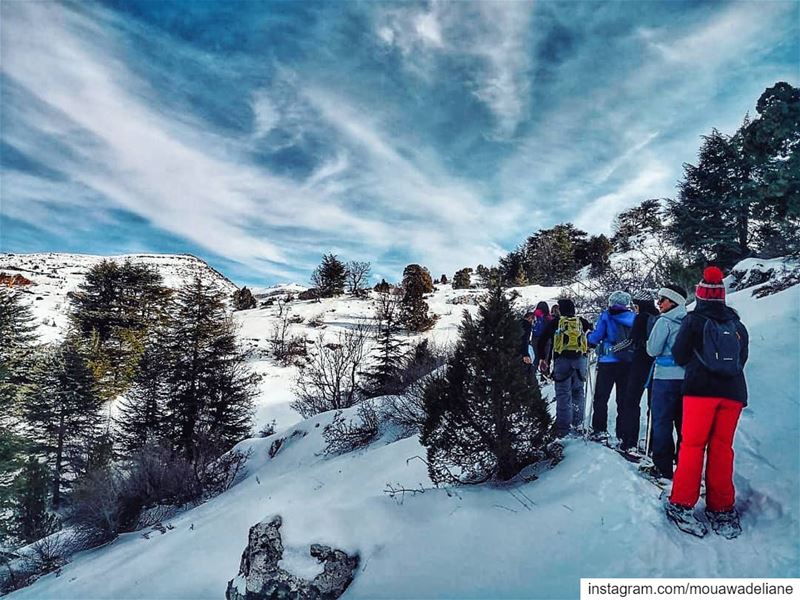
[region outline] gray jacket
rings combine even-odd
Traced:
[[[672,355],[672,348],[683,320],[687,314],[685,306],[679,305],[668,312],[661,314],[655,323],[647,341],[646,350],[649,355],[656,358],[655,370],[653,375],[654,379],[682,380],[684,376],[684,368],[676,364],[670,365],[658,364],[662,362],[668,362]]]

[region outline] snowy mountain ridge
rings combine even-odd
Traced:
[[[196,275],[208,282],[212,282],[229,294],[239,288],[221,273],[199,258],[188,254],[135,254],[106,256],[60,253],[36,253],[32,254],[2,253],[0,257],[0,274],[19,275],[30,281],[30,285],[17,285],[29,298],[34,313],[39,323],[39,332],[43,341],[51,341],[59,339],[67,327],[68,294],[77,290],[89,269],[105,260],[121,263],[128,261],[153,267],[160,273],[166,287],[177,288],[191,281]]]

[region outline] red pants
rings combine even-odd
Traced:
[[[706,474],[706,505],[709,511],[726,511],[732,509],[735,503],[735,491],[733,483],[733,462],[734,458],[733,443],[736,427],[743,407],[742,403],[730,399],[714,397],[683,396],[682,439],[670,499],[672,503],[692,508],[699,498],[701,478],[705,453],[707,447]]]

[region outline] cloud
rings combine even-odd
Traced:
[[[469,75],[471,79],[471,93],[491,111],[495,120],[494,129],[485,135],[504,141],[514,135],[519,124],[526,118],[529,107],[530,89],[529,73],[532,68],[531,36],[532,2],[521,1],[517,2],[432,2],[429,7],[390,8],[378,15],[377,35],[385,43],[399,49],[411,71],[432,80],[442,67],[437,57],[469,58]]]

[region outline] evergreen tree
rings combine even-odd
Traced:
[[[384,294],[385,293],[389,293],[391,290],[391,286],[386,280],[382,278],[380,282],[373,287],[374,291]]]
[[[665,227],[662,214],[661,200],[655,199],[647,199],[640,204],[620,213],[615,217],[612,225],[613,235],[610,242],[617,251],[624,252],[631,249],[631,238],[644,234],[655,234],[661,232]]]
[[[445,285],[448,284],[448,280],[446,275],[444,274],[443,273],[440,279],[441,284]]]
[[[54,532],[58,529],[58,520],[56,516],[50,513],[47,508],[48,489],[50,485],[50,474],[46,465],[34,457],[29,457],[14,483],[14,495],[9,522],[10,526],[7,533],[12,535],[21,542],[28,544],[47,536]]]
[[[138,370],[131,387],[120,405],[120,415],[117,422],[120,444],[128,455],[145,446],[148,440],[157,440],[165,436],[167,431],[166,416],[166,408],[170,392],[169,384],[171,371],[170,358],[163,332],[146,348],[140,360]]]
[[[345,264],[332,254],[325,254],[320,265],[315,270],[312,275],[311,281],[313,286],[317,289],[319,297],[332,297],[343,294],[347,276],[347,269]]]
[[[404,358],[405,343],[400,339],[400,333],[402,329],[401,316],[401,306],[399,300],[395,295],[388,294],[381,294],[377,301],[375,312],[375,319],[377,331],[377,343],[376,354],[371,368],[364,373],[364,380],[362,384],[366,397],[373,397],[397,393],[400,391],[399,376]]]
[[[401,319],[405,328],[413,332],[420,332],[431,328],[435,322],[435,318],[428,314],[428,305],[423,298],[423,294],[433,292],[432,279],[427,269],[416,264],[406,266],[403,275],[403,284],[404,293],[402,301],[402,314]]]
[[[69,487],[71,480],[85,469],[88,450],[99,436],[102,419],[100,414],[101,400],[95,391],[93,378],[73,339],[68,339],[58,346],[49,350],[36,366],[33,383],[25,398],[24,417],[29,429],[28,437],[32,440],[35,450],[45,457],[52,474],[52,504],[57,510],[60,506],[63,491]]]
[[[741,136],[728,137],[714,129],[710,135],[704,136],[697,165],[684,164],[684,178],[679,184],[679,195],[677,200],[670,201],[668,210],[671,218],[670,233],[676,243],[696,261],[713,261],[724,266],[729,266],[750,254],[750,237],[752,199],[748,182],[750,169],[743,155]]]
[[[80,336],[92,371],[98,384],[98,391],[104,399],[112,399],[126,390],[135,373],[136,366],[143,350],[150,328],[163,320],[166,306],[170,291],[164,287],[161,276],[155,268],[126,261],[121,265],[113,261],[105,260],[90,269],[78,291],[70,295],[72,324]]]
[[[536,383],[526,376],[518,364],[519,322],[500,288],[494,288],[474,320],[466,311],[460,327],[460,338],[453,357],[448,363],[446,378],[432,382],[425,392],[426,421],[421,438],[428,451],[429,474],[433,482],[477,482],[492,478],[507,480],[539,457],[549,439],[551,419]]]
[[[783,82],[778,82],[762,94],[755,106],[759,116],[744,127],[741,133],[744,152],[752,164],[752,179],[754,199],[753,215],[758,218],[757,233],[759,248],[764,256],[779,256],[800,253],[800,89]]]
[[[220,454],[247,435],[257,381],[247,368],[246,354],[237,346],[235,325],[226,313],[224,293],[196,277],[193,282],[180,289],[177,294],[175,316],[169,327],[165,346],[169,356],[168,394],[166,422],[169,426],[168,436],[188,460],[195,461],[206,449],[205,444],[217,448]]]
[[[242,288],[235,291],[232,296],[233,306],[234,310],[247,310],[256,308],[257,304],[256,300],[251,291],[245,285]]]
[[[0,515],[4,512],[3,507],[8,503],[13,474],[20,468],[21,454],[25,447],[25,441],[18,428],[22,400],[24,392],[32,384],[33,370],[38,350],[36,328],[31,310],[19,293],[13,290],[0,288]]]
[[[550,229],[540,231],[528,238],[524,247],[524,265],[526,278],[531,283],[549,286],[570,284],[576,276],[579,265],[576,259],[576,249],[585,243],[586,232],[579,230],[570,223],[556,225]]]
[[[467,289],[471,287],[471,274],[474,269],[466,267],[455,272],[452,282],[453,289]]]

